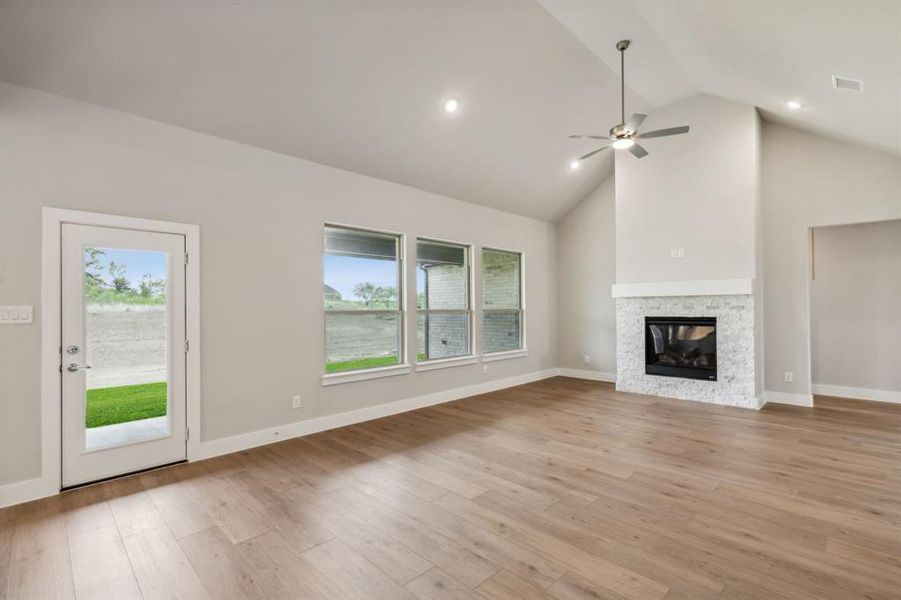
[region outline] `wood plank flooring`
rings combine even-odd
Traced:
[[[820,397],[814,410],[769,405],[760,412],[618,393],[608,384],[557,378],[196,463],[151,472],[0,511],[0,598],[20,600],[79,599],[437,599],[771,599],[901,599],[901,407]]]

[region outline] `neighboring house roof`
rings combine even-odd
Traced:
[[[329,286],[324,284],[323,289],[324,287],[324,298],[335,299],[339,300],[342,299],[341,293],[337,290]]]

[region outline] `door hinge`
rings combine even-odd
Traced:
[[[187,427],[186,426],[185,433],[185,441],[189,441],[190,437],[190,429]]]
[[[184,349],[185,353],[189,352],[189,340],[185,340],[185,344]]]
[[[184,258],[184,264],[187,265],[189,264],[189,254],[187,253],[185,253]]]

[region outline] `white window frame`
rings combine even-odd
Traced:
[[[482,362],[490,362],[528,356],[526,317],[526,256],[523,251],[492,246],[482,246],[480,249],[479,262],[480,277],[484,268],[484,251],[492,251],[518,255],[520,259],[519,264],[519,320],[520,348],[512,350],[506,350],[490,352],[486,352],[484,348],[484,314],[495,312],[509,312],[517,310],[513,308],[503,308],[493,309],[484,307],[484,277],[480,278],[481,286],[481,298],[479,315],[480,343],[481,358]]]
[[[330,228],[350,230],[379,235],[386,235],[396,238],[397,250],[397,308],[378,310],[330,310],[323,308],[322,348],[323,366],[322,385],[325,386],[406,374],[413,370],[407,360],[406,287],[405,267],[406,263],[406,235],[400,232],[333,222],[325,222],[322,227],[323,235],[322,260],[320,264],[324,264],[325,255],[325,229]],[[398,352],[398,364],[329,373],[325,372],[327,356],[326,316],[330,314],[353,314],[357,315],[376,314],[396,314],[399,321]],[[325,283],[325,273],[323,268],[321,280]]]
[[[427,314],[432,313],[456,314],[465,313],[468,317],[469,329],[468,333],[469,341],[467,354],[455,357],[418,361],[418,346],[415,351],[416,372],[478,363],[478,357],[475,352],[475,338],[476,334],[475,323],[476,316],[474,308],[475,304],[474,285],[474,246],[470,243],[449,240],[433,237],[416,237],[415,239],[417,253],[415,263],[418,270],[418,243],[422,241],[455,246],[463,248],[466,252],[467,264],[467,306],[466,310],[456,309],[419,309],[417,301],[416,312],[416,318],[421,313]],[[416,291],[417,299],[419,291],[417,287]]]

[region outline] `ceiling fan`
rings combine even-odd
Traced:
[[[580,157],[574,164],[590,157],[610,147],[617,149],[627,149],[637,158],[642,158],[649,153],[635,140],[670,136],[683,134],[689,132],[689,125],[656,130],[643,133],[639,133],[639,128],[648,115],[641,113],[634,113],[627,122],[625,121],[624,82],[624,54],[630,43],[629,39],[617,42],[616,47],[621,56],[621,123],[610,129],[609,136],[581,135],[571,135],[570,138],[581,139],[610,140],[610,143]]]

